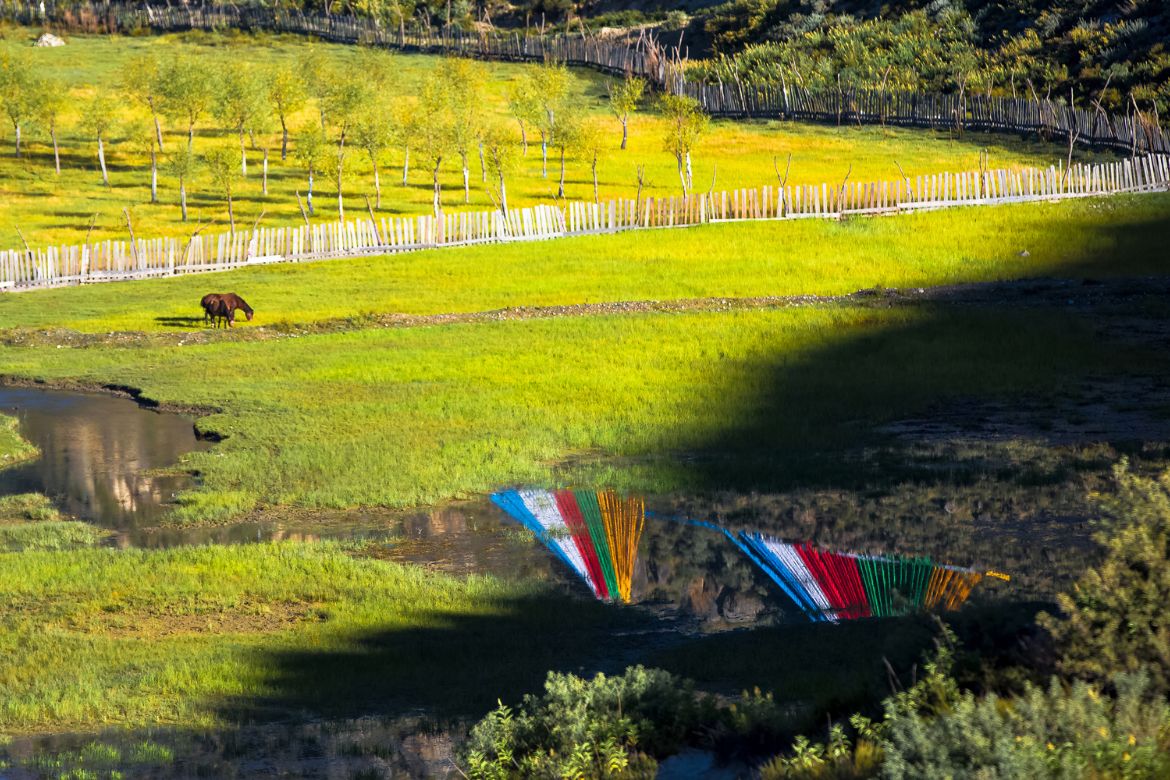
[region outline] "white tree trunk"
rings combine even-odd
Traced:
[[[156,139],[158,151],[163,151],[163,139],[160,121],[157,114],[153,114],[153,105],[152,107],[152,111],[156,134]]]
[[[105,186],[109,187],[109,182],[104,153],[104,145],[103,140],[100,135],[97,140],[98,144],[98,152],[99,162],[101,170],[103,183]]]
[[[686,191],[689,192],[693,187],[693,175],[691,157],[689,150],[688,150],[685,157],[686,173]]]
[[[307,201],[308,209],[310,215],[314,215],[313,198],[313,185],[314,179],[313,172],[310,170],[308,177]]]
[[[181,205],[182,221],[186,222],[188,218],[187,211],[187,200],[185,182],[181,177],[180,182],[180,193]]]
[[[380,176],[379,169],[375,160],[373,167],[375,192],[375,209],[381,209],[381,199]]]
[[[247,177],[247,160],[245,140],[245,135],[243,130],[241,129],[239,133],[240,148],[241,154],[241,172],[243,176]]]
[[[465,204],[470,204],[469,176],[469,171],[466,152],[461,153],[463,179],[465,198]]]
[[[152,147],[150,152],[151,156],[151,203],[154,204],[158,202],[157,195],[157,183],[158,179],[157,168],[157,155],[156,150]]]
[[[21,127],[19,123],[14,122],[15,139],[15,156],[19,158],[21,155]]]
[[[482,139],[478,145],[479,162],[481,169],[481,183],[487,183],[486,168],[484,158],[484,145]]]
[[[499,173],[499,186],[501,210],[506,218],[508,211],[505,179],[502,169]]]
[[[55,169],[56,175],[60,176],[60,163],[59,150],[55,124],[55,123],[50,127],[50,131],[53,147]]]
[[[406,147],[404,158],[402,180],[402,185],[406,186],[408,182],[408,177],[410,161],[410,149]]]
[[[262,195],[267,196],[268,192],[267,186],[269,163],[269,150],[266,146],[263,151],[262,178]]]
[[[547,179],[547,139],[542,129],[541,134],[542,171],[542,177]]]

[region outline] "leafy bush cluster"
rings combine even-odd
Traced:
[[[969,87],[971,92],[1069,99],[1071,89],[1079,106],[1099,100],[1106,110],[1138,109],[1155,117],[1170,111],[1170,14],[1164,4],[1155,1],[1039,3],[1019,0],[990,7],[984,3],[941,0],[922,7],[915,3],[900,3],[871,18],[872,8],[847,0],[732,0],[710,10],[700,22],[717,56],[694,63],[694,76],[712,81],[740,79],[754,83],[799,84],[816,89],[844,86],[894,90],[953,91]]]
[[[542,696],[528,695],[516,711],[502,704],[473,728],[466,753],[472,778],[540,777],[630,777],[653,776],[656,764],[652,757],[676,752],[699,725],[713,719],[714,704],[706,697],[697,696],[692,685],[664,671],[637,667],[629,668],[624,675],[611,677],[601,674],[589,681],[570,674],[549,673]]]

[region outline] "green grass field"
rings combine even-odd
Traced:
[[[12,155],[12,127],[5,122],[0,139],[9,147],[0,152],[0,197],[7,207],[0,219],[0,248],[20,248],[17,224],[31,245],[83,242],[94,216],[93,238],[127,238],[122,208],[129,209],[137,236],[188,235],[200,221],[214,220],[212,231],[226,229],[226,209],[203,172],[189,186],[193,223],[181,224],[176,181],[163,172],[160,178],[160,204],[149,204],[149,170],[146,153],[131,140],[149,120],[145,108],[123,99],[107,148],[112,187],[102,187],[94,141],[79,130],[79,107],[96,92],[117,95],[121,65],[142,53],[189,54],[206,63],[245,61],[259,65],[298,61],[309,49],[304,38],[215,34],[191,34],[134,38],[75,36],[66,47],[31,50],[38,74],[60,79],[67,87],[70,103],[61,121],[62,175],[55,177],[46,130],[30,125],[25,132],[27,155],[19,160]],[[986,149],[994,166],[1053,164],[1064,153],[1057,147],[999,136],[971,135],[957,141],[944,134],[910,130],[718,121],[700,141],[694,155],[696,187],[705,191],[717,173],[716,188],[757,186],[777,181],[772,162],[778,156],[781,173],[792,154],[790,183],[838,182],[849,172],[851,181],[897,178],[899,164],[908,175],[977,168],[980,151]],[[636,192],[635,166],[646,165],[647,195],[678,194],[679,186],[674,161],[662,148],[663,123],[650,106],[632,119],[629,149],[619,151],[620,127],[608,112],[605,78],[589,70],[573,70],[570,101],[588,114],[609,119],[614,145],[598,165],[602,199]],[[268,197],[260,195],[260,151],[251,151],[250,176],[238,187],[237,221],[250,226],[263,211],[263,226],[300,223],[294,192],[306,190],[306,177],[292,157],[280,163],[278,142],[271,166]],[[432,189],[428,172],[413,168],[407,187],[401,186],[402,152],[399,148],[383,159],[383,214],[428,214]],[[550,164],[549,179],[540,178],[540,149],[530,132],[530,148],[508,183],[510,206],[550,201],[556,190],[556,166]],[[411,104],[423,78],[440,60],[427,55],[394,55],[393,104]],[[520,144],[519,127],[507,117],[506,91],[528,65],[487,63],[485,84],[490,113],[508,122]],[[361,151],[353,149],[344,184],[347,214],[365,214],[363,195],[373,195],[371,164]],[[195,149],[200,154],[217,145],[237,146],[235,136],[207,115],[198,126]],[[568,162],[567,196],[571,199],[592,199],[592,184],[587,163],[573,155]],[[317,220],[335,219],[336,188],[331,173],[317,175]],[[463,209],[462,176],[453,158],[443,172],[444,205]],[[315,44],[328,61],[352,67],[357,53],[353,46]],[[0,32],[0,46],[26,47],[40,31],[12,27]],[[493,208],[473,159],[471,209]],[[170,148],[185,141],[184,129],[168,122],[164,127]],[[293,120],[294,128],[316,120],[316,111],[310,104]]]
[[[6,415],[0,415],[0,468],[4,468],[30,459],[39,455],[36,447],[22,438],[18,430],[18,421],[13,417]]]
[[[1155,274],[1167,269],[1157,249],[1170,215],[1170,196],[1138,196],[1048,204],[964,209],[877,219],[855,219],[840,223],[805,220],[780,223],[748,223],[558,240],[534,244],[471,247],[322,263],[268,266],[229,273],[31,292],[0,297],[0,328],[64,328],[90,333],[131,330],[178,334],[203,324],[198,302],[205,292],[233,290],[244,296],[259,312],[250,326],[308,323],[367,314],[473,312],[507,307],[712,297],[838,295],[876,286],[904,288],[1038,276]]]

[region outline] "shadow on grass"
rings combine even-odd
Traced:
[[[859,487],[914,475],[899,473],[897,464],[860,455],[866,449],[892,443],[885,425],[910,418],[989,436],[1005,434],[1056,442],[1065,432],[1053,427],[1086,406],[1086,385],[1096,383],[1111,404],[1141,401],[1132,385],[1136,377],[1151,377],[1161,383],[1170,373],[1164,347],[1170,335],[1169,283],[1136,275],[1165,272],[1159,250],[1170,236],[1170,225],[1152,221],[1118,223],[1104,238],[1108,253],[1078,257],[1070,246],[1070,259],[1047,280],[961,285],[929,291],[919,296],[876,291],[848,307],[860,318],[839,326],[813,350],[765,356],[739,396],[733,419],[716,433],[694,444],[695,460],[681,467],[697,487],[743,491],[814,487]],[[1015,415],[1016,429],[996,432],[994,419],[987,425],[988,405]],[[1111,441],[1136,435],[1103,419],[1098,440]],[[1136,432],[1138,438],[1170,437],[1170,427],[1154,422],[1150,430]],[[1136,329],[1128,323],[1135,317],[1143,321]],[[1119,269],[1135,276],[1117,279]]]
[[[586,599],[549,594],[496,603],[493,611],[482,614],[431,613],[412,616],[410,627],[363,630],[342,636],[322,650],[280,650],[261,653],[260,666],[265,671],[260,694],[227,701],[220,706],[220,714],[232,720],[280,718],[293,712],[333,718],[368,716],[393,717],[423,712],[438,717],[480,716],[501,699],[515,702],[523,693],[539,689],[549,669],[589,674],[607,663],[617,642],[609,636],[617,629],[638,625],[632,612]]]
[[[166,327],[171,327],[192,329],[207,327],[207,322],[203,316],[192,316],[188,317],[178,316],[159,316],[154,318],[155,322]]]

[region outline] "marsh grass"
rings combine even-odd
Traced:
[[[838,456],[844,449],[873,440],[879,423],[920,413],[945,399],[1041,394],[1094,373],[1119,373],[1139,364],[1156,371],[1164,360],[1142,349],[1104,342],[1075,314],[1062,311],[932,307],[881,308],[830,306],[779,310],[593,317],[366,331],[263,342],[222,343],[186,348],[44,350],[7,348],[0,353],[10,373],[53,381],[65,378],[133,385],[158,402],[221,408],[197,424],[227,437],[209,452],[193,453],[183,462],[201,474],[202,488],[182,495],[175,519],[185,522],[221,521],[263,503],[321,507],[426,505],[518,483],[551,483],[564,461],[584,452],[637,462],[618,486],[657,492],[678,487],[730,487],[765,480],[826,479],[854,468]]]
[[[85,523],[68,519],[61,514],[46,496],[39,494],[19,494],[0,497],[0,552],[15,552],[37,550],[66,550],[93,546],[108,540],[112,536],[109,532]]]
[[[19,430],[19,421],[14,417],[8,415],[0,414],[0,470],[24,461],[33,459],[39,455],[39,450],[32,444],[21,437]]]
[[[321,43],[291,36],[198,33],[140,37],[70,36],[67,47],[31,50],[37,72],[65,82],[69,106],[61,120],[62,175],[55,177],[47,133],[31,126],[26,133],[27,153],[22,161],[12,157],[10,127],[0,128],[7,148],[0,152],[0,196],[6,207],[0,222],[0,248],[20,248],[17,224],[34,246],[82,242],[95,215],[94,239],[126,238],[122,208],[129,208],[138,237],[188,235],[201,220],[213,220],[224,230],[227,212],[204,171],[188,184],[192,223],[181,224],[176,180],[160,171],[160,204],[149,204],[149,168],[146,155],[129,140],[133,127],[148,122],[145,109],[123,100],[107,148],[111,187],[101,186],[94,141],[77,130],[79,106],[96,92],[122,95],[117,86],[121,65],[141,54],[189,55],[204,63],[245,62],[260,65],[299,62],[312,46],[341,68],[358,68],[359,47]],[[897,129],[809,126],[782,123],[718,121],[702,139],[694,153],[696,187],[705,190],[717,173],[717,188],[757,186],[775,181],[773,157],[783,171],[788,153],[794,155],[789,183],[836,182],[852,167],[852,180],[898,177],[897,161],[909,175],[977,169],[980,150],[987,149],[995,166],[1051,164],[1064,153],[1057,147],[1000,136],[974,136],[955,141],[943,133]],[[570,102],[587,114],[607,121],[614,142],[599,164],[601,198],[635,194],[635,165],[646,165],[647,195],[678,194],[678,180],[673,159],[662,148],[663,121],[651,110],[639,112],[632,120],[629,149],[619,152],[620,128],[608,112],[604,77],[586,69],[572,71]],[[270,159],[269,196],[261,196],[260,177],[253,171],[240,187],[236,203],[237,219],[249,225],[264,211],[264,226],[298,224],[301,220],[293,192],[306,190],[305,176],[292,159],[281,164],[278,143]],[[383,214],[417,214],[430,212],[430,179],[417,169],[406,187],[399,186],[402,149],[394,149],[383,162]],[[509,203],[518,206],[554,198],[557,171],[541,178],[539,145],[530,131],[530,149],[508,184]],[[412,104],[426,75],[441,61],[437,56],[395,54],[392,103]],[[519,128],[507,114],[506,91],[528,65],[486,63],[488,112],[506,125],[519,146]],[[371,166],[365,155],[355,150],[343,184],[349,210],[365,213],[364,195],[373,196]],[[199,155],[216,146],[235,146],[234,135],[206,116],[197,130],[195,149]],[[592,182],[586,162],[570,158],[566,191],[569,199],[592,199]],[[451,163],[442,178],[446,208],[464,208],[461,172]],[[336,188],[322,174],[317,188],[319,221],[335,218]],[[10,27],[0,31],[0,45],[27,47],[41,31]],[[471,208],[493,208],[473,161]],[[165,141],[171,148],[185,141],[183,129],[164,122]],[[316,109],[310,104],[292,120],[293,128],[316,120]],[[251,163],[258,170],[261,152],[250,150]]]

